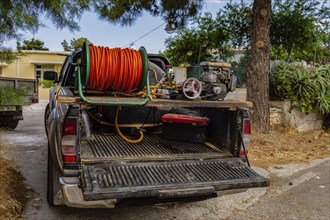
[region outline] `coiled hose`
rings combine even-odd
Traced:
[[[126,48],[125,49],[115,48],[111,49],[107,47],[89,45],[90,55],[90,74],[88,84],[88,88],[95,89],[106,90],[110,88],[114,90],[119,90],[128,92],[133,90],[139,88],[142,78],[143,70],[142,65],[143,65],[141,56],[138,51]]]

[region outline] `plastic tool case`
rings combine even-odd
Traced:
[[[203,143],[207,136],[207,126],[210,120],[206,117],[191,116],[176,114],[166,114],[162,116],[163,128],[163,135],[165,139],[181,141],[193,142],[198,143]]]

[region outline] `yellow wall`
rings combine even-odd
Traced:
[[[12,63],[7,66],[2,66],[2,72],[1,76],[6,77],[24,78],[29,79],[36,79],[35,73],[37,64],[33,63],[35,61],[39,62],[49,61],[49,64],[53,64],[56,72],[60,73],[61,68],[62,64],[55,64],[53,63],[63,63],[66,56],[60,55],[56,52],[44,51],[46,52],[38,51],[33,51],[29,52],[23,51],[23,55],[21,56]],[[49,100],[49,89],[45,89],[39,86],[39,100]]]
[[[3,67],[3,74],[1,74],[5,77],[12,77],[23,78],[34,79],[35,77],[35,64],[31,63],[31,61],[39,61],[60,62],[64,62],[65,56],[59,55],[55,53],[36,53],[30,52],[32,53],[25,53],[12,63],[5,67]],[[57,68],[55,71],[59,72],[61,68]],[[60,66],[62,65],[58,65],[56,66]]]

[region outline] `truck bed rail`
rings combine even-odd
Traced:
[[[253,105],[252,102],[247,101],[235,100],[210,101],[204,100],[179,100],[160,98],[156,98],[158,99],[153,99],[149,102],[144,105],[150,107],[168,107],[172,106],[179,107],[205,107],[226,108],[232,109],[243,108],[252,108]],[[133,97],[124,97],[102,96],[86,96],[91,100],[102,102],[110,101],[113,102],[138,102],[144,99],[141,98]],[[73,105],[76,104],[88,104],[76,96],[66,96],[60,95],[56,98],[58,103],[69,104]]]

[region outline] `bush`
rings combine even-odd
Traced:
[[[317,111],[325,115],[330,113],[330,65],[322,66],[318,68],[308,68],[301,65],[297,65],[284,63],[277,63],[274,67],[270,77],[270,83],[274,88],[275,92],[281,99],[290,100],[293,106],[304,113],[308,113],[313,111]]]
[[[7,86],[5,87],[0,87],[0,105],[23,105],[24,103],[24,97],[23,99],[24,92],[23,90],[17,89],[12,88],[12,87]]]
[[[55,85],[54,81],[50,80],[42,80],[41,79],[40,84],[42,87],[43,88],[50,88],[54,86],[55,86]]]

